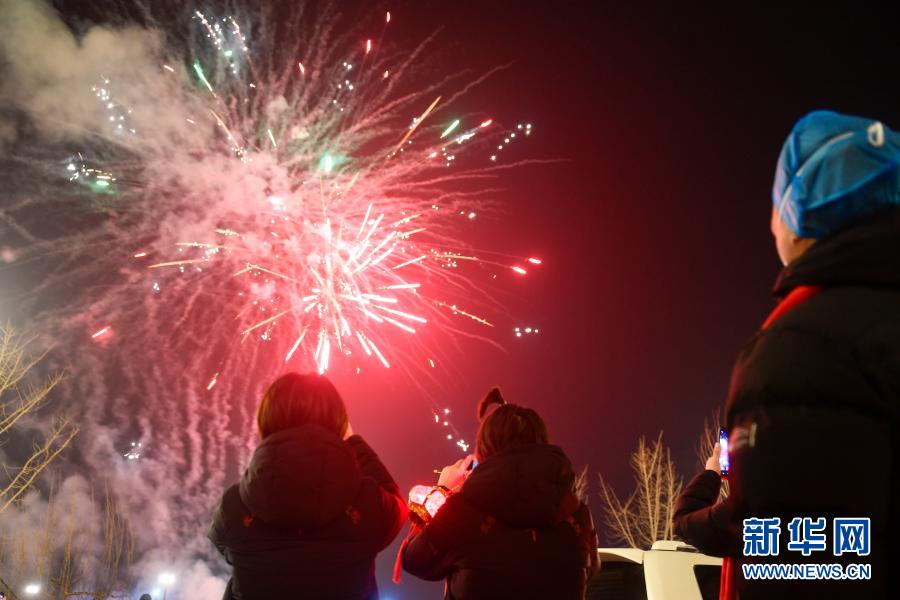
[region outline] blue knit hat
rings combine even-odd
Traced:
[[[784,144],[777,165],[773,190],[774,207],[793,233],[805,238],[820,239],[862,217],[887,207],[900,204],[900,134],[891,130],[878,121],[826,111],[817,111],[806,115],[797,122]]]

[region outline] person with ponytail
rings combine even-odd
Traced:
[[[398,556],[404,571],[426,580],[446,580],[445,598],[459,600],[490,598],[582,600],[587,582],[599,567],[596,534],[589,509],[576,493],[576,477],[570,462],[561,448],[551,444],[545,423],[535,410],[506,402],[498,388],[493,388],[478,405],[478,416],[480,420],[475,453],[443,469],[435,487],[416,486],[410,494],[411,531]]]

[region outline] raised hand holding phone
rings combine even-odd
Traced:
[[[475,460],[475,455],[471,454],[446,467],[441,471],[438,484],[447,488],[453,490],[462,484],[471,471]]]

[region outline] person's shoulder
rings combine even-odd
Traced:
[[[819,368],[825,363],[858,362],[856,356],[875,340],[876,344],[886,331],[900,332],[900,290],[853,286],[837,286],[825,289],[782,316],[768,327],[758,332],[744,348],[738,359],[738,369],[764,368],[773,375],[783,368],[787,376],[806,364]]]
[[[887,323],[900,323],[900,289],[884,287],[846,285],[825,288],[777,320],[768,328],[760,333],[760,338],[777,337],[783,334],[808,337],[846,345],[851,345],[872,331],[880,329]]]
[[[241,499],[240,495],[239,484],[233,484],[224,491],[220,505],[222,515],[226,522],[231,523],[239,521],[243,521],[246,516],[251,514]]]
[[[209,537],[218,545],[229,545],[233,539],[235,532],[240,530],[239,525],[244,521],[244,517],[248,514],[240,499],[238,485],[235,484],[226,489],[218,505],[213,514],[213,518],[209,533]]]
[[[883,301],[891,294],[855,288],[837,288],[825,290],[784,315],[765,329],[759,332],[740,354],[734,368],[729,394],[728,413],[732,414],[764,405],[838,405],[848,407],[867,404],[874,391],[862,358],[871,352],[867,348],[885,348],[885,343],[874,344],[871,336],[890,329],[900,333],[900,300],[892,307]]]

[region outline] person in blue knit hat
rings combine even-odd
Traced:
[[[776,600],[782,598],[900,598],[900,578],[889,572],[900,556],[900,264],[900,136],[880,121],[818,110],[798,120],[783,146],[775,172],[771,229],[783,267],[773,290],[781,302],[741,351],[733,371],[726,411],[730,458],[730,496],[717,504],[721,484],[714,453],[706,469],[686,486],[675,512],[675,532],[704,552],[724,557],[721,598]],[[751,570],[765,563],[839,565],[831,576],[851,575],[845,580],[753,579]],[[766,519],[779,534],[766,556],[747,546],[747,519]],[[848,571],[864,564],[869,570]]]
[[[866,216],[900,204],[900,135],[884,126],[881,122],[827,111],[816,111],[800,119],[784,144],[777,165],[773,190],[772,228],[779,254],[785,265],[801,255],[812,243],[846,228]]]

